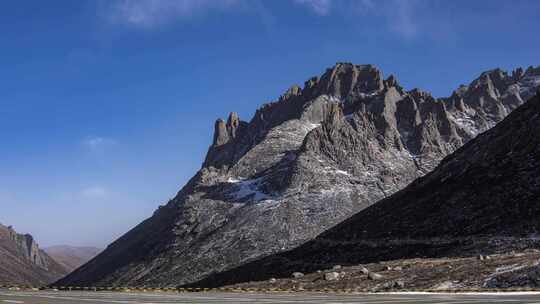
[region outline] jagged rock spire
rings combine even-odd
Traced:
[[[331,103],[329,107],[328,113],[325,118],[324,124],[334,125],[340,122],[343,118],[343,112],[339,103]]]
[[[227,126],[223,120],[223,119],[220,118],[216,120],[214,130],[214,135],[213,146],[220,146],[227,143],[229,140],[229,134],[227,130]]]
[[[396,77],[392,74],[384,81],[386,85],[386,87],[398,87],[399,85],[399,84]]]
[[[242,135],[247,123],[240,120],[239,115],[235,112],[231,112],[226,122],[220,118],[216,120],[215,125],[213,142],[208,151],[203,167],[211,166],[220,167],[229,163],[234,157],[236,148],[234,144],[237,139]]]
[[[235,112],[231,112],[228,118],[227,123],[222,119],[220,118],[216,120],[214,130],[214,137],[212,146],[219,146],[223,145],[227,143],[231,140],[237,137],[237,132],[240,125],[240,120],[238,114]]]
[[[354,92],[365,93],[382,90],[384,87],[382,72],[372,65],[356,65],[349,63],[338,63],[332,68],[327,70],[325,74],[323,74],[320,80],[319,86],[323,91],[320,93],[343,98]]]
[[[524,74],[524,72],[523,68],[520,67],[512,71],[512,77],[514,81],[516,81],[522,78]]]
[[[279,101],[283,101],[288,100],[293,97],[300,96],[302,93],[302,89],[297,85],[292,85],[281,97],[280,95]]]
[[[229,133],[231,139],[236,138],[236,136],[237,130],[240,124],[240,120],[238,114],[235,112],[231,112],[229,115],[227,123],[227,129]]]

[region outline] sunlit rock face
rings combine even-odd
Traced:
[[[11,226],[7,227],[0,224],[0,285],[15,285],[42,286],[51,283],[67,274],[68,270],[56,262],[40,248],[32,236],[28,234],[18,234]]]
[[[249,122],[241,120],[235,112],[226,120],[218,119],[215,124],[213,140],[201,169],[174,198],[152,216],[109,246],[104,252],[59,283],[68,285],[175,286],[199,280],[209,275],[267,255],[297,247],[346,218],[405,187],[408,183],[432,170],[441,159],[496,123],[518,106],[540,85],[540,69],[515,70],[511,75],[499,70],[485,72],[468,86],[462,86],[448,98],[438,99],[419,89],[408,91],[401,87],[395,76],[384,77],[382,72],[373,65],[355,65],[348,63],[338,63],[320,76],[309,79],[302,88],[296,85],[287,90],[277,101],[261,106]]]
[[[261,281],[273,278],[289,278],[294,271],[309,273],[322,269],[330,269],[335,265],[354,265],[393,260],[460,257],[475,256],[482,260],[487,255],[518,252],[539,249],[540,213],[540,92],[526,103],[517,108],[494,127],[471,140],[458,150],[445,157],[433,171],[417,179],[405,188],[359,212],[302,245],[289,251],[273,254],[220,273],[213,274],[189,286],[214,287],[242,282]],[[484,287],[536,286],[538,275],[538,261],[532,260],[531,264],[513,270],[497,272],[482,283]],[[435,280],[438,274],[427,272],[423,274],[426,281]]]

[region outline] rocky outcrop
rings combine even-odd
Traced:
[[[405,91],[394,76],[386,77],[375,66],[340,63],[321,74],[306,81],[303,87],[292,86],[277,101],[263,105],[249,122],[242,121],[233,113],[226,122],[220,119],[216,123],[213,141],[202,168],[170,202],[155,212],[153,216],[116,241],[97,257],[64,279],[59,283],[83,285],[175,286],[191,282],[261,257],[297,247],[353,214],[405,187],[408,183],[432,170],[441,159],[493,125],[512,109],[513,103],[504,99],[512,94],[521,102],[540,78],[533,69],[508,75],[504,72],[483,74],[468,86],[461,87],[449,98],[437,99],[422,90]]]
[[[61,266],[42,250],[39,247],[32,236],[28,234],[18,234],[11,226],[7,227],[0,224],[0,285],[21,285],[42,286],[51,283],[67,274],[68,270]]]
[[[239,146],[237,139],[242,133],[245,130],[247,123],[240,120],[237,113],[231,112],[226,123],[221,118],[216,120],[214,128],[214,135],[212,144],[210,147],[205,161],[203,167],[211,166],[218,167],[226,166],[227,164],[231,162]]]
[[[462,256],[478,256],[480,260],[486,260],[484,254],[540,249],[540,242],[538,238],[540,209],[540,90],[538,95],[519,107],[497,126],[482,134],[443,160],[434,171],[416,180],[404,189],[356,214],[309,242],[291,251],[271,256],[207,278],[193,285],[196,286],[216,286],[281,277],[285,278],[291,271],[314,272],[318,269],[327,269],[335,264],[351,265],[399,259]],[[498,273],[485,283],[487,287],[536,286],[538,278],[538,265],[519,272]]]

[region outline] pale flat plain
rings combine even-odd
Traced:
[[[181,303],[278,303],[323,303],[327,304],[338,303],[362,303],[369,304],[374,303],[397,304],[401,303],[448,304],[516,303],[540,304],[540,293],[534,293],[521,294],[515,293],[493,294],[392,294],[332,294],[310,293],[227,293],[215,292],[193,293],[137,293],[115,292],[62,292],[40,291],[7,291],[0,291],[0,303],[31,304],[62,304],[75,303],[98,304],[108,303],[131,304],[158,304]]]

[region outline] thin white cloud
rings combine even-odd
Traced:
[[[102,7],[102,14],[109,22],[139,28],[152,28],[167,24],[175,20],[189,18],[197,14],[210,10],[223,10],[232,8],[237,6],[244,0],[111,0]]]
[[[100,198],[104,198],[108,196],[109,192],[104,187],[100,186],[94,186],[83,189],[80,194],[85,198],[89,198],[93,199]]]
[[[105,18],[110,24],[119,25],[140,29],[152,29],[164,26],[180,20],[187,20],[210,11],[222,11],[241,10],[249,12],[254,12],[260,15],[263,23],[270,28],[274,18],[264,6],[263,1],[255,0],[110,0],[103,2],[99,9],[99,15]],[[332,11],[346,15],[351,13],[356,14],[373,16],[377,18],[384,29],[405,39],[413,39],[423,31],[427,31],[431,29],[423,29],[418,14],[418,9],[424,6],[423,2],[415,0],[344,0],[340,1],[330,0],[288,0],[292,3],[310,10],[320,16],[329,16]]]
[[[356,10],[357,10],[363,13],[368,13],[375,9],[376,7],[376,5],[374,1],[372,0],[359,0],[354,3],[356,6]]]
[[[101,151],[106,148],[116,144],[117,142],[113,139],[104,137],[96,136],[86,137],[82,142],[82,145],[86,148],[91,151]]]
[[[415,0],[388,0],[386,1],[362,0],[352,2],[355,7],[357,12],[364,15],[371,15],[383,18],[387,28],[392,32],[404,38],[409,39],[414,38],[419,33],[419,25],[415,18],[414,12],[418,7],[418,2]]]
[[[323,0],[293,0],[295,3],[303,5],[312,10],[320,16],[327,16],[333,9],[344,14],[352,12],[357,14],[373,16],[379,18],[384,27],[389,31],[398,35],[406,39],[414,38],[419,32],[420,28],[414,13],[419,6],[418,0],[345,0],[341,1]]]
[[[330,0],[295,0],[293,1],[299,4],[305,5],[315,12],[317,14],[323,16],[327,15],[330,13],[332,5],[332,1]]]
[[[81,145],[85,152],[92,157],[97,160],[103,160],[104,158],[109,152],[114,151],[114,149],[117,145],[117,141],[111,138],[96,136],[92,136],[86,138],[82,140]]]
[[[413,13],[416,3],[412,1],[394,1],[395,10],[393,10],[389,13],[388,17],[390,29],[396,33],[408,39],[413,38],[417,35],[418,31],[418,25],[415,21]]]

